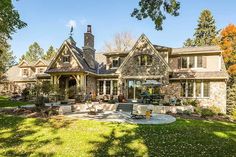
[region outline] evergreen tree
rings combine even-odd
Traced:
[[[194,41],[192,39],[188,38],[184,43],[184,47],[193,47],[194,45]]]
[[[233,110],[236,110],[236,80],[235,80],[233,85],[230,87],[229,86],[227,91],[228,91],[227,95],[228,93],[227,98],[227,112],[228,114],[232,114]]]
[[[195,43],[197,46],[214,45],[215,45],[214,40],[215,40],[218,33],[217,29],[216,28],[215,21],[210,11],[208,10],[203,10],[201,13],[201,14],[198,21],[198,25],[196,29],[195,29],[196,31],[194,35],[195,39]]]
[[[184,46],[188,46],[186,47],[193,46],[205,46],[216,45],[216,43],[215,41],[219,31],[217,31],[217,30],[214,18],[209,10],[203,10],[200,15],[198,22],[197,28],[195,29],[194,38],[189,40],[189,39],[186,40],[184,44]],[[194,41],[192,42],[194,43],[190,44],[190,40]]]
[[[41,48],[37,42],[34,42],[31,46],[30,44],[28,51],[20,58],[23,59],[24,59],[30,62],[36,61],[41,58],[42,58],[44,54],[44,50]]]
[[[56,50],[52,47],[54,46],[50,46],[46,53],[43,57],[43,59],[48,60],[54,59],[53,58],[56,54]]]
[[[3,47],[5,48],[1,50],[3,50],[1,55],[0,56],[0,78],[1,80],[4,72],[5,74],[6,70],[7,70],[12,66],[15,64],[15,56],[13,56],[13,52],[11,51],[10,50],[10,46],[8,45],[7,47]]]

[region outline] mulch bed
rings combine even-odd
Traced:
[[[22,107],[14,109],[5,109],[0,111],[0,114],[4,114],[20,116],[35,118],[47,118],[55,115],[59,115],[58,114],[59,107],[55,106],[51,107],[36,107],[26,108]]]
[[[201,117],[201,115],[197,114],[193,114],[189,115],[185,114],[175,114],[171,113],[168,115],[171,115],[177,118],[189,119],[194,120],[214,120],[219,121],[232,122],[236,123],[236,120],[231,119],[230,116],[221,115],[217,115],[210,117]]]

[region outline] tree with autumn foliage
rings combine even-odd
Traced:
[[[232,24],[230,24],[227,26],[221,31],[219,41],[219,45],[223,51],[223,56],[226,67],[228,71],[231,76],[234,75],[235,77],[236,73],[236,25]]]

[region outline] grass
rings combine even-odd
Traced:
[[[7,98],[9,97],[4,96],[0,96],[0,107],[12,107],[25,105],[29,104],[29,102],[25,102],[15,101],[11,101]]]
[[[188,120],[178,119],[175,123],[163,125],[136,125],[120,123],[109,123],[93,121],[65,119],[58,117],[57,118],[45,119],[26,118],[4,115],[0,115],[0,156],[79,156],[83,157],[90,156],[169,156],[218,156],[222,157],[227,156],[236,156],[236,124],[223,122],[213,121]]]

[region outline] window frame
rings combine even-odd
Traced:
[[[62,59],[63,63],[69,63],[70,61],[70,55],[63,55]]]
[[[153,57],[151,55],[147,54],[142,54],[138,56],[139,66],[152,66],[153,61]]]
[[[197,55],[198,56],[183,56],[179,57],[181,58],[180,62],[181,60],[180,68],[183,69],[200,69],[204,68],[203,65],[203,57],[205,56],[201,56]],[[201,58],[201,66],[198,66],[198,60],[199,62],[198,58]],[[183,62],[186,62],[184,65]],[[193,62],[191,65],[191,61]],[[185,65],[186,63],[186,67]],[[185,59],[187,60],[184,60]]]
[[[180,97],[183,98],[210,98],[210,81],[206,80],[185,80],[181,82],[181,90]],[[192,81],[193,81],[193,88],[191,89],[193,93],[193,96],[189,96],[189,82]],[[198,95],[197,97],[197,85],[198,81],[200,84],[199,88],[200,86],[199,92],[200,90],[200,96]],[[205,95],[205,91],[204,87],[205,83],[209,84],[206,86],[208,86],[207,95]],[[184,85],[184,89],[183,87]]]

